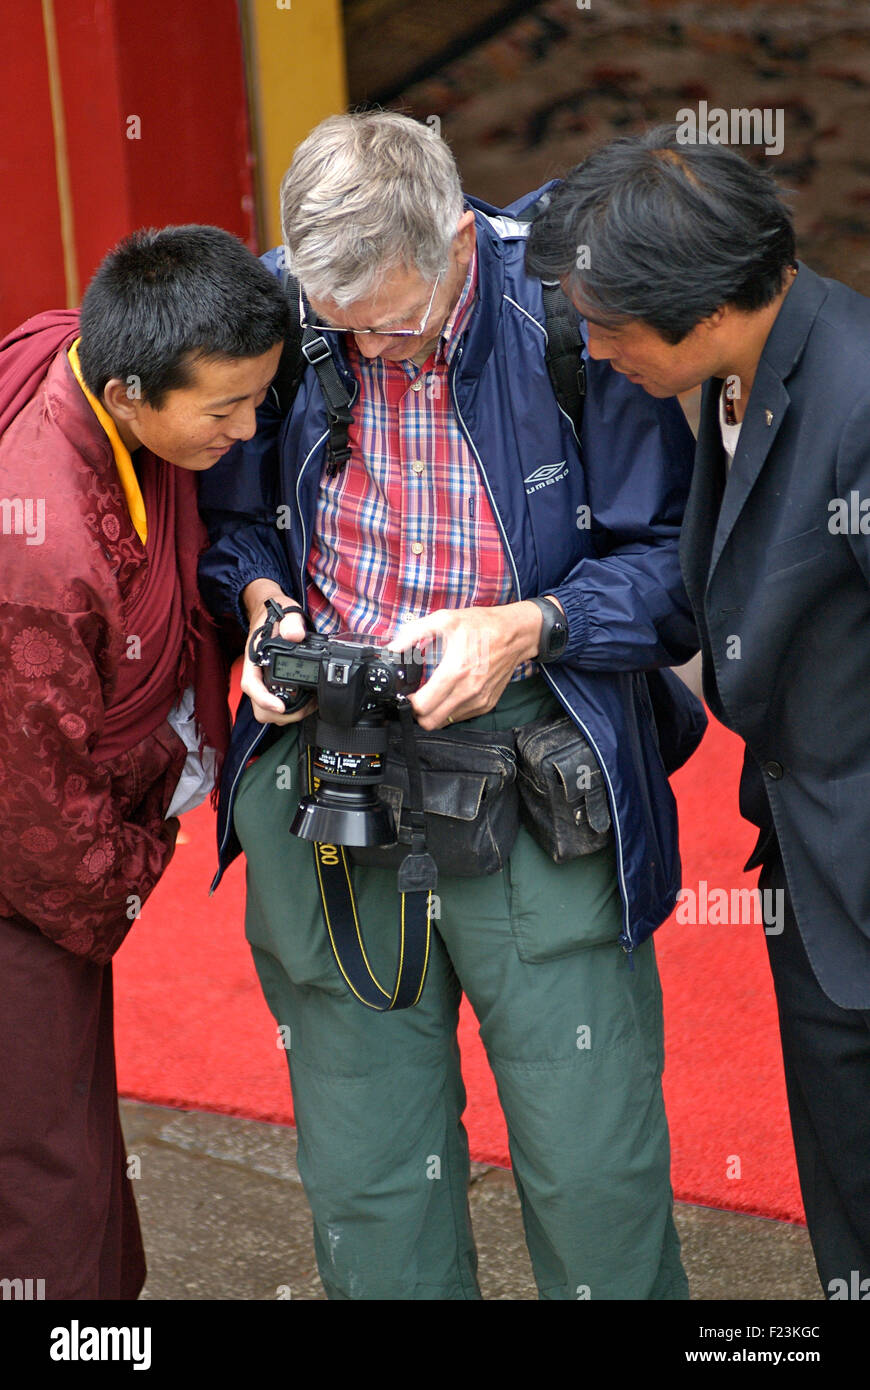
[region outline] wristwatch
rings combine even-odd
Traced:
[[[543,621],[537,660],[544,664],[558,660],[562,656],[568,641],[568,625],[567,620],[555,601],[549,598],[534,597],[529,600],[539,608],[543,616]]]

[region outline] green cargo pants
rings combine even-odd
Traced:
[[[292,726],[244,775],[236,800],[235,825],[247,858],[246,930],[265,995],[287,1048],[297,1126],[299,1170],[313,1214],[318,1267],[328,1297],[353,1299],[479,1299],[468,1205],[469,1149],[461,1119],[465,1101],[455,1029],[463,988],[475,1010],[508,1127],[512,1165],[539,1294],[546,1299],[663,1299],[688,1297],[672,1215],[668,1134],[661,1089],[663,1054],[661,997],[652,941],[635,951],[633,970],[617,941],[622,913],[611,847],[557,867],[522,828],[506,870],[486,878],[439,878],[439,909],[426,987],[415,1008],[379,1015],[354,1000],[338,973],[323,923],[310,845],[287,833],[299,798],[296,758],[298,726]],[[355,868],[355,885],[367,952],[378,977],[395,975],[397,899],[395,870]],[[556,705],[543,680],[536,678],[510,685],[493,713],[465,723],[467,727],[494,728],[525,724]]]

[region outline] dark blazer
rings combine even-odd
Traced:
[[[740,810],[762,830],[750,868],[770,854],[774,826],[801,935],[821,986],[841,1007],[870,1009],[870,300],[802,265],[767,339],[750,396],[733,464],[727,482],[718,421],[719,379],[704,386],[694,477],[682,531],[680,559],[702,642],[704,693],[714,714],[747,742]],[[853,517],[852,533],[839,533],[844,509]]]

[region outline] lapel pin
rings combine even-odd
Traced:
[[[773,421],[773,414],[770,409],[765,409],[765,415],[767,426],[771,426]]]

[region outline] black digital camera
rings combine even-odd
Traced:
[[[393,652],[377,640],[349,633],[327,638],[317,633],[308,617],[296,608],[283,609],[273,600],[267,601],[267,622],[254,633],[249,644],[249,658],[262,668],[265,687],[282,700],[288,713],[301,709],[316,695],[318,714],[314,740],[309,751],[313,792],[303,797],[290,830],[299,837],[321,843],[353,845],[381,845],[394,843],[397,835],[390,807],[377,796],[377,786],[383,775],[387,738],[386,718],[399,699],[418,689],[424,669],[416,653]],[[299,611],[309,630],[303,641],[293,642],[271,634],[284,615]]]

